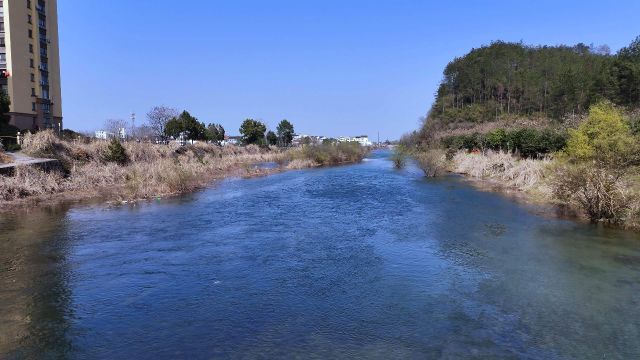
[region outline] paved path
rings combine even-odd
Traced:
[[[36,158],[30,157],[20,152],[13,152],[15,153],[6,152],[7,155],[13,158],[13,162],[10,163],[0,164],[0,169],[9,168],[24,165],[28,165],[41,164],[50,162],[54,162],[58,161],[54,159],[40,158]]]

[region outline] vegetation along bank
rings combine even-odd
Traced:
[[[215,180],[230,176],[255,176],[281,170],[333,165],[361,161],[367,153],[366,149],[354,143],[313,145],[298,148],[250,145],[242,146],[220,146],[214,143],[200,142],[184,146],[175,143],[157,144],[131,141],[123,143],[116,139],[109,141],[71,141],[62,139],[49,130],[26,136],[22,151],[30,156],[56,159],[60,161],[62,170],[46,171],[30,166],[17,167],[12,176],[0,176],[0,209],[9,210],[12,205],[64,200],[78,200],[92,198],[120,201],[146,199],[189,192],[206,186]],[[272,169],[262,169],[254,165],[271,162],[280,165]]]
[[[628,46],[613,54],[605,47],[596,47],[579,44],[575,46],[526,46],[522,44],[498,42],[473,50],[466,55],[451,62],[446,68],[433,105],[421,129],[405,136],[394,159],[397,166],[402,166],[405,154],[413,155],[428,176],[436,176],[450,171],[497,182],[509,188],[519,190],[534,200],[550,202],[576,210],[592,221],[639,229],[640,223],[640,36]]]

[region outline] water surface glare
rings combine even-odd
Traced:
[[[145,359],[275,358],[363,358],[640,359],[640,235],[548,217],[496,194],[476,190],[457,177],[427,180],[413,167],[396,172],[384,152],[376,152],[360,165],[289,172],[263,178],[227,180],[210,189],[184,197],[122,207],[82,206],[33,211],[0,217],[0,358]]]

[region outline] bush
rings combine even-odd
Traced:
[[[403,169],[406,165],[406,155],[404,152],[396,150],[393,154],[392,153],[391,159],[394,165],[394,168],[399,169]]]
[[[304,146],[301,151],[300,156],[303,159],[308,159],[322,166],[342,164],[347,163],[358,162],[362,160],[368,151],[357,143],[348,142],[350,143],[326,144]]]
[[[577,130],[570,130],[570,135],[567,145],[566,154],[575,161],[594,161],[601,166],[619,169],[631,165],[640,164],[640,148],[638,144],[638,139],[634,137],[628,124],[625,120],[622,111],[609,102],[601,102],[591,107],[587,120],[581,124]]]
[[[446,154],[443,150],[433,149],[419,154],[415,156],[419,166],[427,177],[434,177],[444,175],[447,171],[447,163]]]
[[[604,222],[618,224],[623,222],[630,211],[633,204],[638,202],[631,192],[625,180],[610,169],[600,168],[591,164],[565,164],[558,168],[553,179],[552,186],[555,197],[565,203],[580,207],[592,222]]]
[[[408,153],[408,151],[405,145],[399,145],[394,148],[394,151],[390,158],[394,165],[394,168],[399,169],[403,169],[406,165]]]
[[[7,152],[8,151],[17,151],[21,150],[21,146],[18,144],[9,144],[5,146]]]
[[[117,139],[113,139],[110,143],[108,147],[107,152],[105,155],[104,160],[107,162],[111,162],[116,163],[120,165],[126,165],[129,161],[129,157],[125,149],[122,145]]]
[[[565,147],[567,140],[567,136],[564,132],[556,131],[549,129],[540,130],[533,128],[524,128],[508,131],[504,129],[500,128],[485,134],[476,133],[445,137],[441,140],[442,144],[446,149],[471,151],[476,150],[487,150],[516,152],[521,156],[527,158],[534,158],[541,157],[547,154],[559,151]]]
[[[578,206],[583,210],[590,220],[596,222],[622,223],[632,210],[633,205],[640,201],[631,191],[629,175],[640,162],[640,147],[621,111],[609,102],[601,102],[591,107],[586,121],[581,124],[577,130],[571,130],[565,153],[565,163],[558,168],[553,187],[554,193],[559,200]]]

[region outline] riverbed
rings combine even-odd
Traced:
[[[457,176],[426,180],[415,166],[395,171],[387,153],[378,151],[358,165],[285,172],[262,178],[225,180],[206,190],[180,197],[115,207],[100,205],[69,205],[0,215],[0,358],[141,359],[277,358],[423,358],[640,359],[640,235],[557,218],[542,209],[518,203],[496,193],[479,191]]]

